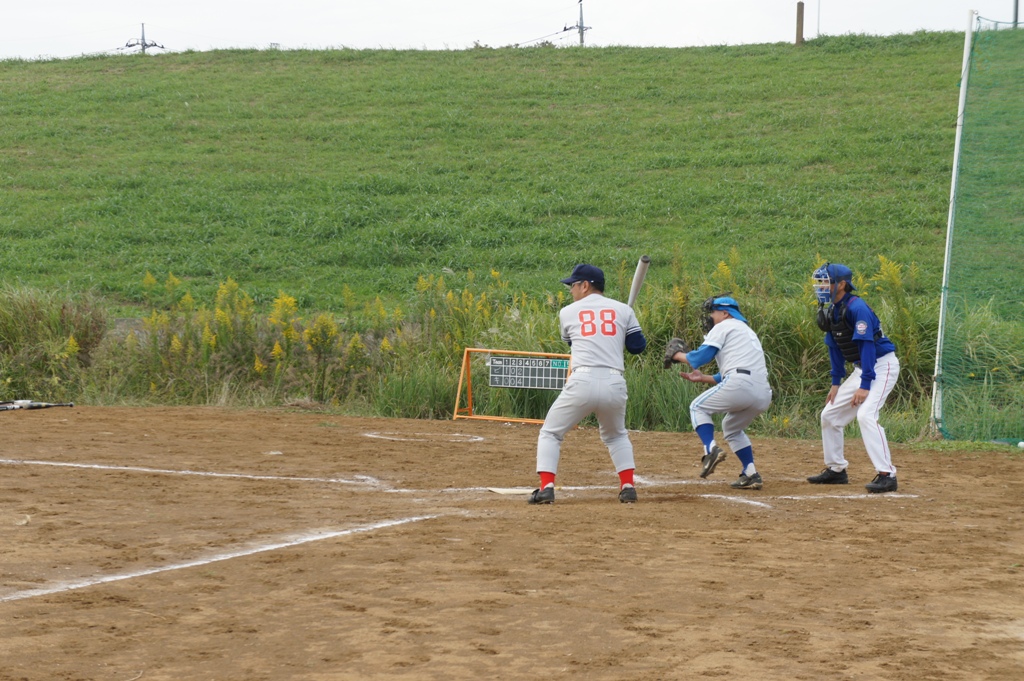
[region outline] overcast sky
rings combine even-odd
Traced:
[[[492,47],[535,44],[543,39],[564,46],[579,45],[579,31],[563,29],[577,25],[581,5],[575,0],[227,0],[39,0],[6,3],[0,19],[0,58],[72,57],[84,54],[134,52],[124,46],[133,39],[137,42],[144,22],[146,39],[173,51],[236,48],[332,48],[465,49],[476,43]],[[795,38],[797,0],[583,0],[585,45],[681,46],[790,42]],[[1012,21],[1016,0],[805,0],[805,37],[859,33],[885,35],[926,30],[966,30],[970,8],[989,19]]]

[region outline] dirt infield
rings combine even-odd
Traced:
[[[497,494],[486,488],[532,486],[537,427],[497,423],[358,419],[311,413],[209,409],[74,408],[0,414],[0,680],[261,680],[555,678],[608,679],[1024,679],[1024,460],[1018,452],[942,454],[895,449],[900,485],[898,495],[866,495],[862,485],[874,475],[858,440],[849,443],[851,486],[817,488],[802,481],[822,468],[817,442],[754,439],[765,489],[742,493],[728,488],[739,467],[730,459],[707,481],[700,481],[693,434],[636,433],[640,503],[618,504],[616,476],[594,429],[575,430],[566,438],[555,506],[530,507],[522,495]]]

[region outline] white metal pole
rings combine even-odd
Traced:
[[[966,103],[973,35],[977,12],[969,9],[969,23],[966,29],[959,98],[949,205],[942,286],[941,291],[936,353],[933,387],[933,398],[931,426],[934,431],[938,431],[942,425],[942,385],[941,364],[945,334],[945,327],[948,299],[948,290],[952,240],[955,215],[955,204],[960,162],[961,143]]]

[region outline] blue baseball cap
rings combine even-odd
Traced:
[[[730,297],[720,297],[713,300],[712,305],[712,310],[726,311],[734,318],[742,322],[749,323],[745,317],[741,314],[737,301]]]
[[[574,268],[570,276],[559,281],[564,284],[569,285],[583,281],[587,281],[595,285],[596,288],[603,291],[605,284],[605,279],[603,271],[599,268],[588,264],[578,264]]]

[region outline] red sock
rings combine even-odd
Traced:
[[[555,480],[555,474],[550,472],[539,472],[540,480],[540,488],[543,489],[549,484],[554,484]]]
[[[634,469],[629,469],[618,472],[620,479],[620,489],[627,484],[632,485],[634,484]]]

